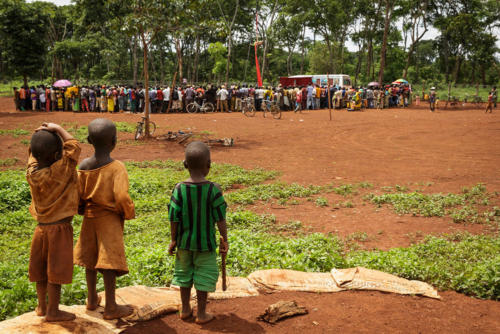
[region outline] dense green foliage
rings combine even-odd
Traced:
[[[378,269],[412,279],[424,280],[443,289],[451,289],[483,298],[500,299],[500,242],[498,237],[484,236],[459,236],[454,239],[433,237],[420,244],[404,249],[395,249],[388,251],[349,251],[343,241],[336,236],[316,233],[304,234],[299,231],[302,223],[294,221],[278,225],[272,215],[259,215],[233,204],[228,215],[230,252],[227,263],[228,275],[246,275],[257,269],[283,268],[319,272],[358,265]],[[166,205],[175,184],[188,176],[180,162],[169,161],[127,162],[130,180],[130,193],[136,204],[137,218],[125,224],[125,244],[130,273],[119,279],[118,286],[141,284],[153,286],[164,286],[171,282],[173,270],[173,257],[168,256],[167,251],[170,235]],[[24,178],[24,171],[0,171],[0,320],[34,309],[36,302],[36,294],[34,284],[28,282],[27,272],[31,234],[36,223],[28,213],[30,199],[29,188]],[[260,169],[246,170],[238,166],[213,164],[209,179],[219,183],[226,192],[227,199],[233,203],[251,203],[256,200],[279,199],[291,196],[309,197],[320,192],[338,190],[343,194],[348,187],[307,187],[277,183],[259,185],[265,181],[274,178],[277,173]],[[86,295],[85,272],[75,265],[73,283],[63,287],[62,302],[66,304],[83,303]],[[483,194],[482,187],[474,187],[457,196],[469,200]],[[76,216],[73,223],[76,241],[83,218]],[[372,186],[364,183],[349,188],[366,187]],[[101,279],[98,288],[103,289]],[[295,233],[291,238],[289,232]]]
[[[383,81],[390,82],[402,76],[415,83],[424,81],[431,85],[442,82],[494,84],[499,82],[498,35],[500,8],[497,0],[416,1],[412,0],[370,1],[360,0],[311,0],[307,2],[295,0],[228,0],[215,2],[211,0],[172,1],[114,0],[105,1],[76,0],[70,5],[59,7],[51,3],[20,0],[0,0],[0,73],[2,78],[16,79],[25,74],[31,79],[51,81],[62,77],[82,82],[129,83],[143,82],[144,40],[149,44],[149,71],[152,82],[170,83],[175,73],[191,82],[235,81],[255,83],[256,77],[252,46],[256,39],[263,42],[259,54],[264,82],[275,83],[279,76],[310,73],[344,73],[352,76],[357,85],[380,79],[378,73],[383,72]],[[255,29],[255,14],[259,15],[259,29]]]

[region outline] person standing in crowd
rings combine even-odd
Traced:
[[[314,87],[312,83],[310,83],[307,87],[307,109],[312,110],[310,109],[314,109],[315,100],[314,95],[315,97],[315,91]]]
[[[262,110],[262,103],[264,98],[265,90],[261,87],[259,86],[255,91],[255,107],[257,111]]]
[[[52,106],[51,110],[54,111],[58,110],[57,105],[57,95],[56,88],[53,86],[51,86],[50,91],[50,98]]]
[[[221,112],[230,112],[230,110],[228,108],[228,96],[229,94],[227,90],[226,89],[225,85],[222,85],[220,90],[218,91],[217,95],[220,99],[220,104]]]
[[[38,110],[37,109],[37,94],[36,90],[34,86],[33,85],[30,89],[30,96],[32,103],[32,111]]]
[[[83,113],[84,112],[89,112],[89,103],[88,98],[89,98],[87,86],[83,86],[80,90],[81,108]]]
[[[45,107],[47,112],[50,112],[52,110],[51,107],[52,106],[51,99],[50,87],[48,85],[45,89],[45,94],[46,102]]]
[[[492,113],[493,107],[493,91],[490,91],[488,97],[487,106],[485,112],[487,114],[489,109],[489,113]]]
[[[435,91],[435,87],[432,87],[430,93],[429,97],[430,109],[431,112],[434,112],[435,108],[436,99],[437,99],[436,93]]]
[[[47,110],[45,108],[46,104],[46,100],[45,89],[42,88],[40,91],[39,98],[39,102],[40,108],[39,110],[43,111]]]
[[[156,113],[161,113],[163,106],[163,92],[161,87],[160,86],[157,88],[156,97]]]
[[[89,104],[88,109],[89,107],[90,112],[92,112],[96,111],[96,92],[94,88],[95,87],[90,86],[89,88],[88,86],[88,98]]]
[[[193,102],[195,93],[192,87],[190,86],[189,85],[185,92],[186,105],[188,105]]]
[[[14,95],[14,99],[16,111],[19,110],[23,110],[25,109],[21,107],[20,93],[17,88],[18,87],[13,87]]]
[[[493,108],[497,108],[497,91],[496,86],[493,86],[492,90],[491,91],[493,102]]]
[[[163,98],[163,105],[161,111],[162,113],[166,113],[166,111],[168,107],[170,99],[170,87],[167,86],[166,88],[165,86],[162,92]]]

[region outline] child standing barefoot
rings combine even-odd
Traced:
[[[218,277],[218,269],[216,255],[215,223],[222,238],[219,248],[219,253],[227,253],[228,249],[227,236],[227,230],[225,218],[227,206],[219,185],[206,180],[211,165],[209,148],[203,142],[192,142],[186,147],[184,166],[189,170],[190,176],[187,180],[176,185],[173,192],[169,209],[169,218],[171,222],[171,236],[172,240],[169,246],[169,254],[172,255],[177,247],[173,284],[180,287],[182,306],[180,314],[181,319],[188,319],[193,314],[189,303],[193,283],[197,293],[197,310],[196,323],[203,324],[213,320],[214,316],[206,312],[207,294],[214,291]]]
[[[72,282],[73,268],[73,231],[71,222],[78,209],[78,189],[76,167],[80,153],[80,148],[77,141],[65,130],[59,125],[52,123],[44,123],[31,138],[29,159],[26,177],[29,184],[32,198],[30,213],[38,222],[32,239],[29,266],[29,280],[36,283],[38,303],[35,313],[39,316],[45,316],[46,321],[66,321],[76,319],[74,314],[59,310],[60,297],[62,284],[68,284]],[[48,306],[46,301],[48,294]]]
[[[82,161],[78,175],[80,195],[80,208],[79,213],[84,215],[80,236],[75,248],[75,263],[86,268],[86,275],[88,291],[87,309],[92,310],[96,309],[100,302],[96,291],[97,271],[101,272],[104,278],[106,302],[103,318],[108,320],[125,317],[131,314],[133,310],[130,306],[117,304],[115,299],[116,277],[129,273],[126,261],[123,236],[124,220],[129,220],[135,217],[134,205],[128,193],[129,184],[127,172],[123,163],[109,157],[116,144],[116,127],[112,121],[105,119],[95,119],[88,126],[89,135],[88,140],[94,146],[95,152],[93,156]]]

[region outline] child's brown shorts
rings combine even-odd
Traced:
[[[128,269],[126,261],[123,235],[124,221],[119,215],[111,214],[97,218],[92,218],[84,217],[79,238],[75,247],[75,258],[74,263],[88,269],[103,270],[115,270],[118,276],[128,273]]]
[[[73,229],[71,223],[71,216],[59,222],[46,224],[42,223],[38,224],[35,229],[31,245],[30,259],[29,264],[29,281],[34,282],[48,281],[53,284],[68,284],[72,282],[73,270]]]

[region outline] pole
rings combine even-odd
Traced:
[[[222,282],[222,290],[225,291],[227,290],[226,268],[226,257],[227,253],[225,251],[224,253],[220,253],[221,255],[221,264]],[[225,241],[223,239],[221,236],[221,243]]]
[[[330,87],[329,75],[327,72],[327,79],[328,99],[328,103],[329,113],[330,121],[332,121],[331,104]]]

